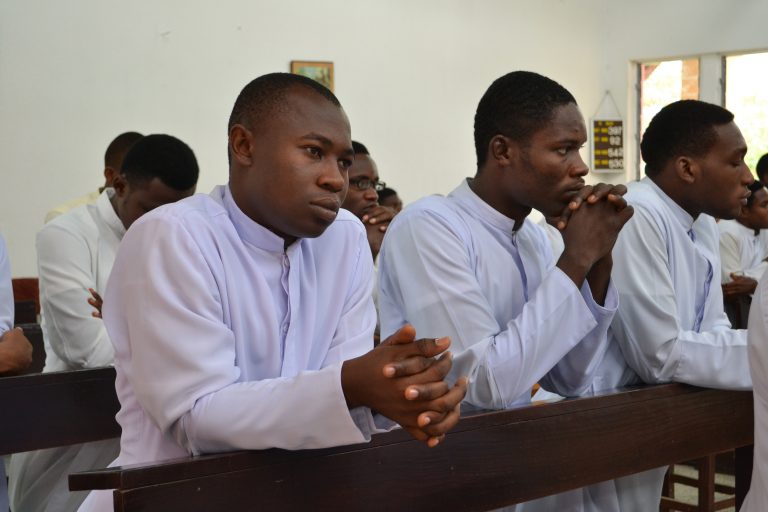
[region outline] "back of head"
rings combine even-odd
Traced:
[[[750,208],[754,202],[756,198],[756,193],[761,190],[765,188],[765,186],[760,180],[756,180],[752,183],[748,187],[751,193],[747,199],[747,205],[746,203],[747,208]]]
[[[172,136],[163,134],[152,134],[144,137],[133,145],[125,157],[121,171],[130,184],[142,184],[157,178],[168,187],[180,191],[185,191],[196,185],[199,174],[199,168],[194,154],[190,147],[180,140]]]
[[[527,141],[530,136],[551,121],[557,108],[561,106],[576,102],[572,94],[555,81],[536,73],[525,71],[514,71],[495,80],[482,97],[476,111],[474,125],[474,135],[478,168],[484,164],[491,139],[500,134],[521,142]]]
[[[135,143],[143,137],[142,134],[135,132],[126,132],[117,136],[109,145],[106,150],[104,158],[105,166],[116,170],[120,170],[124,158],[126,154]]]
[[[276,110],[288,111],[287,94],[293,88],[305,88],[315,92],[325,98],[333,104],[340,107],[340,102],[332,92],[321,84],[309,78],[299,75],[287,73],[272,73],[258,77],[244,87],[236,100],[229,119],[228,128],[230,129],[236,124],[242,125],[252,130],[258,126],[261,120],[267,117]]]
[[[727,124],[733,121],[733,114],[720,106],[696,100],[680,100],[664,107],[654,116],[644,134],[641,144],[641,155],[646,164],[646,174],[650,176],[658,174],[670,160],[680,156],[699,157],[706,155],[716,142],[718,137],[715,127]]]
[[[371,156],[369,151],[365,145],[357,141],[353,140],[352,143],[353,150],[356,155],[367,155]]]
[[[386,187],[379,191],[378,192],[379,201],[381,202],[389,197],[396,196],[397,192],[393,189]]]
[[[755,171],[759,180],[765,183],[765,178],[768,173],[768,153],[766,153],[758,160]]]

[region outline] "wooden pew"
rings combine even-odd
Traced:
[[[0,455],[112,438],[120,436],[120,428],[114,418],[120,406],[114,389],[115,373],[113,368],[98,369],[0,378],[0,407],[3,412],[3,418],[0,422]]]
[[[330,511],[357,510],[487,510],[729,449],[750,445],[753,441],[752,396],[749,392],[721,391],[671,384],[500,412],[485,413],[463,418],[441,446],[430,450],[401,431],[375,436],[371,443],[320,450],[295,451],[271,450],[210,455],[141,466],[124,467],[70,475],[71,490],[114,489],[115,510],[125,512],[137,511],[304,510]],[[736,479],[748,482],[751,466]]]

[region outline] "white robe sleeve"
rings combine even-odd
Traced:
[[[388,336],[405,323],[414,324],[418,336],[451,336],[454,359],[449,382],[463,375],[470,377],[470,384],[465,401],[477,407],[499,409],[508,407],[522,397],[565,356],[599,325],[576,285],[560,269],[554,268],[547,274],[521,311],[505,325],[499,325],[473,271],[466,247],[460,236],[452,230],[449,222],[430,211],[405,219],[389,228],[380,257],[382,335]],[[607,346],[605,321],[602,334],[596,332],[594,343],[583,352],[577,352],[548,379],[547,384],[558,393],[581,387],[592,378],[584,372],[591,358],[590,351],[604,351]],[[498,272],[518,272],[511,256],[507,268],[498,268]],[[565,385],[575,374],[578,382]]]
[[[721,308],[719,315],[710,324],[708,330],[701,332],[681,329],[678,320],[678,307],[675,290],[667,263],[668,255],[664,237],[649,214],[643,208],[636,208],[634,216],[623,228],[613,252],[614,266],[613,277],[619,292],[620,306],[612,325],[612,330],[628,363],[646,383],[679,382],[706,387],[726,389],[751,389],[751,383],[748,370],[746,339],[746,330],[733,330]],[[714,277],[708,300],[713,304],[722,303],[722,290]]]
[[[50,345],[59,358],[72,368],[91,368],[105,366],[113,364],[114,352],[102,320],[92,316],[94,309],[87,301],[90,296],[89,288],[97,288],[92,270],[93,255],[83,237],[59,226],[48,224],[38,233],[36,241],[42,310],[45,317],[46,334]]]
[[[164,218],[154,218],[133,226],[127,233],[112,272],[105,299],[105,320],[110,331],[128,332],[129,363],[122,368],[141,406],[162,432],[171,432],[179,443],[193,454],[241,449],[264,449],[274,447],[289,449],[319,448],[366,441],[366,437],[356,425],[345,402],[340,381],[341,362],[333,362],[318,371],[305,371],[291,378],[274,378],[240,382],[240,369],[237,365],[234,334],[224,322],[222,300],[211,267],[221,263],[207,261],[185,227]],[[346,353],[344,327],[334,343],[339,359]],[[260,332],[252,332],[252,343],[259,343]],[[349,306],[350,315],[359,312],[358,304]]]
[[[731,232],[726,232],[720,231],[719,243],[721,262],[721,283],[727,283],[732,281],[730,275],[736,272],[743,271],[741,260],[741,242],[738,236]]]
[[[574,348],[569,351],[540,381],[541,386],[547,390],[565,396],[581,396],[592,387],[594,375],[600,371],[600,366],[609,347],[608,330],[618,308],[618,294],[612,282],[609,285],[605,300],[605,305],[601,306],[595,302],[588,284],[585,279],[580,291],[583,299],[597,323]]]
[[[0,335],[13,327],[14,319],[14,300],[12,288],[12,279],[8,254],[4,239],[0,235]]]

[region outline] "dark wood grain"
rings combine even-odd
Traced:
[[[0,423],[0,455],[112,438],[120,436],[120,429],[114,417],[120,407],[114,390],[115,374],[113,367],[69,372],[63,372],[0,378],[0,406],[3,412],[3,419]]]
[[[378,435],[371,443],[324,450],[290,452],[279,450],[228,453],[167,462],[145,467],[127,467],[70,476],[72,489],[115,488],[117,511],[249,510],[256,506],[260,509],[305,510],[310,503],[313,510],[484,510],[527,500],[752,443],[752,393],[709,390],[674,384],[639,389],[622,393],[465,417],[440,447],[430,450],[401,432]]]

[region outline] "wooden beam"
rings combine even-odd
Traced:
[[[439,448],[430,450],[401,431],[375,436],[371,443],[323,450],[238,452],[178,460],[147,466],[135,466],[71,475],[70,489],[115,489],[116,511],[244,510],[257,505],[260,509],[336,511],[343,510],[487,510],[682,461],[752,443],[752,395],[748,392],[721,391],[671,384],[594,397],[464,417]]]
[[[114,417],[119,408],[114,386],[115,372],[113,368],[98,369],[0,378],[0,405],[4,417],[0,424],[0,455],[119,437],[121,430]]]

